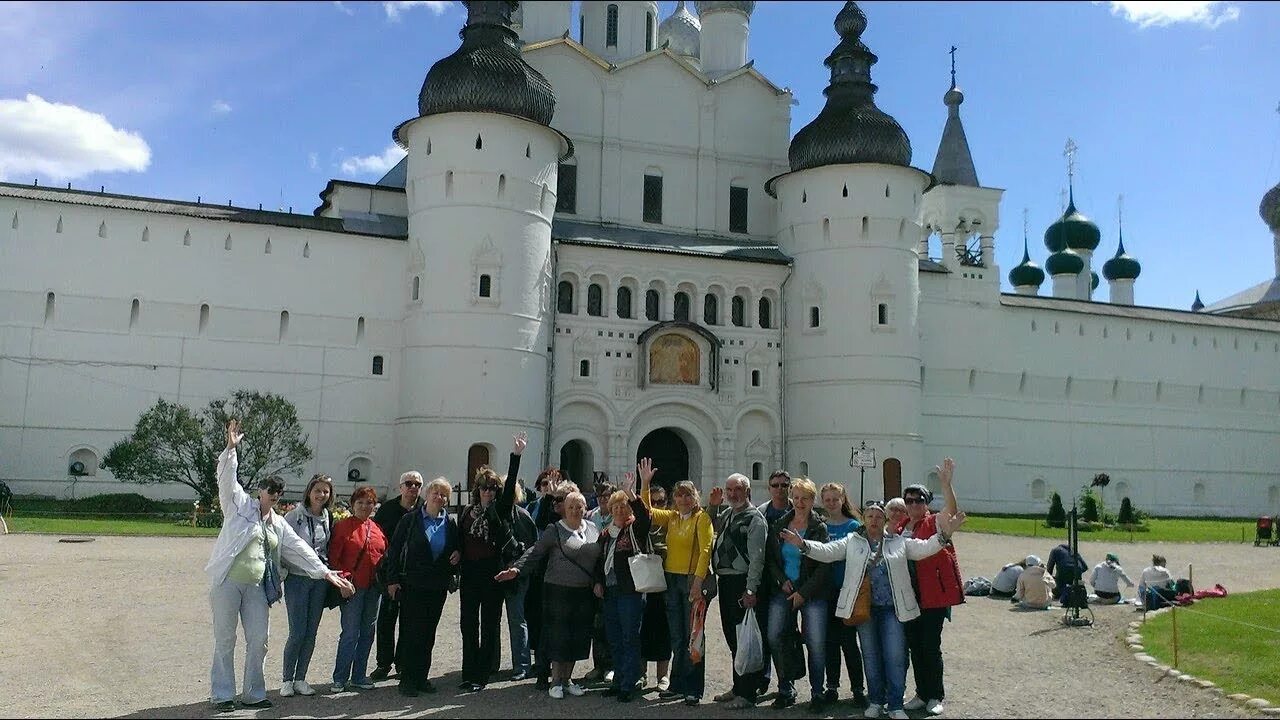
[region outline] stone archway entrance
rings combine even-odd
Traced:
[[[660,428],[649,433],[642,440],[637,451],[636,462],[641,458],[648,457],[652,459],[654,467],[658,470],[653,481],[669,491],[676,482],[689,479],[689,449],[683,438],[675,431],[670,428]]]
[[[573,440],[568,442],[561,448],[559,466],[562,471],[568,474],[569,479],[585,490],[591,488],[591,480],[594,467],[593,456],[590,446],[582,440]]]

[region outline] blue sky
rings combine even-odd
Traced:
[[[1274,276],[1271,237],[1256,213],[1261,195],[1280,179],[1280,52],[1280,4],[1235,2],[875,3],[863,3],[870,24],[864,39],[880,59],[873,72],[879,106],[900,120],[914,144],[914,165],[930,169],[945,118],[941,97],[949,83],[948,47],[958,45],[958,83],[967,95],[962,114],[981,183],[1005,189],[997,256],[1005,273],[1022,259],[1023,209],[1028,210],[1032,258],[1044,264],[1043,230],[1060,214],[1060,193],[1067,181],[1062,149],[1068,136],[1078,144],[1075,195],[1078,207],[1100,225],[1104,235],[1095,268],[1115,251],[1117,197],[1123,193],[1126,249],[1144,265],[1135,293],[1137,304],[1186,308],[1198,288],[1206,304]],[[373,182],[395,155],[387,155],[392,127],[416,113],[416,95],[429,65],[454,49],[465,12],[459,3],[318,2],[314,3],[0,3],[0,180],[83,186],[146,196],[311,211],[331,176]],[[795,92],[791,130],[798,130],[820,110],[828,74],[821,61],[838,40],[831,25],[840,2],[760,2],[752,20],[750,54],[763,74]],[[676,3],[661,2],[663,18]]]

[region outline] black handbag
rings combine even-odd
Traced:
[[[789,681],[798,681],[806,676],[806,666],[803,639],[793,619],[781,635],[779,653],[780,665],[779,670],[782,677]]]

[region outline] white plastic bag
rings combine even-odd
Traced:
[[[737,646],[737,651],[734,658],[734,669],[737,674],[744,675],[762,670],[764,666],[763,647],[763,641],[758,623],[755,617],[754,608],[747,608],[743,620],[736,628]]]

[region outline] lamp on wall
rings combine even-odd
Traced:
[[[358,468],[352,467],[354,468],[349,469],[347,476],[349,481],[357,482],[361,479],[362,475]]]
[[[69,467],[69,474],[76,476],[83,476],[86,474],[85,469],[85,465],[80,461],[73,461]]]

